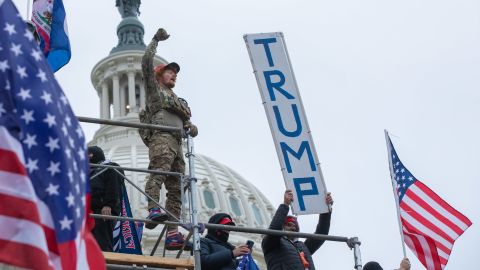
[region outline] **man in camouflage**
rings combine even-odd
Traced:
[[[194,137],[198,134],[197,127],[190,122],[191,112],[186,101],[176,96],[172,89],[175,85],[177,74],[180,70],[180,66],[173,62],[166,65],[162,64],[154,67],[153,62],[158,42],[166,40],[169,36],[164,29],[159,29],[148,46],[142,60],[142,69],[146,92],[146,108],[140,112],[140,122],[177,127],[184,130],[184,132],[171,132],[141,129],[140,136],[149,149],[149,157],[150,161],[149,168],[164,171],[170,171],[184,173],[185,167],[182,150],[182,136],[187,133]],[[158,203],[159,201],[161,185],[164,184],[167,190],[166,210],[178,218],[181,213],[181,192],[180,181],[179,177],[152,174],[147,177],[145,192]],[[184,239],[176,226],[169,226],[166,241],[166,248],[170,250],[178,249],[184,244]],[[149,214],[148,219],[156,221],[166,221],[168,217],[157,205],[154,201],[149,200],[148,204]],[[147,223],[146,227],[151,230],[157,226],[153,223]]]

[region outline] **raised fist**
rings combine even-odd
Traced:
[[[292,190],[286,190],[284,194],[284,204],[289,205],[294,201],[293,194]]]
[[[154,37],[157,41],[163,41],[169,38],[169,34],[167,33],[165,29],[161,28],[159,28],[156,33]]]

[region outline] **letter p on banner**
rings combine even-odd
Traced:
[[[324,213],[329,211],[328,206],[325,201],[326,193],[326,188],[306,116],[286,47],[282,32],[253,34],[244,35],[245,40],[269,124],[281,167],[286,187],[294,192],[295,199],[293,205],[293,212],[300,215]]]

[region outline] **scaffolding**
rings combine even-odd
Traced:
[[[91,167],[99,167],[104,169],[91,177],[92,179],[110,168],[120,175],[131,185],[169,215],[174,221],[157,222],[145,219],[93,214],[89,215],[94,218],[98,218],[125,221],[129,221],[181,226],[188,231],[185,243],[177,253],[176,258],[178,261],[183,252],[186,244],[191,238],[193,242],[193,264],[188,261],[182,261],[172,262],[170,258],[166,260],[148,260],[142,259],[146,256],[121,254],[117,255],[105,252],[104,255],[107,261],[107,269],[161,269],[159,267],[170,267],[176,269],[190,269],[201,270],[200,247],[200,231],[207,229],[221,230],[277,236],[284,236],[298,238],[305,238],[346,243],[349,248],[353,250],[354,256],[354,270],[362,270],[362,266],[360,248],[361,243],[357,237],[345,237],[265,229],[232,226],[206,223],[198,223],[197,194],[197,180],[195,177],[195,166],[194,162],[195,158],[194,145],[192,137],[186,131],[187,150],[185,156],[188,158],[189,170],[187,175],[176,172],[172,172],[99,164],[90,164]],[[181,183],[181,192],[182,202],[185,198],[188,200],[189,220],[183,220],[179,217],[174,216],[158,202],[154,200],[137,185],[123,174],[119,170],[139,172],[161,175],[178,176]],[[183,132],[179,128],[150,124],[135,123],[78,116],[80,122],[136,128],[145,128],[169,132]],[[164,235],[166,235],[167,226],[164,226],[151,252],[149,257],[153,257]],[[182,214],[185,210],[185,206],[182,203]],[[165,258],[165,247],[162,254]]]

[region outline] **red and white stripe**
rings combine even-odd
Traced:
[[[0,223],[2,227],[0,234],[0,261],[12,265],[25,268],[48,269],[56,269],[58,265],[58,256],[50,253],[49,246],[55,246],[55,236],[50,214],[47,207],[41,204],[36,195],[32,184],[25,169],[25,164],[21,143],[11,136],[5,128],[0,126]]]
[[[0,125],[0,223],[2,227],[0,231],[0,262],[19,267],[31,269],[105,269],[105,262],[97,245],[91,235],[89,229],[84,225],[76,240],[67,243],[57,244],[56,239],[54,225],[50,211],[43,201],[39,200],[26,170],[24,156],[21,143],[13,137],[4,127]]]
[[[448,261],[455,240],[472,224],[470,220],[452,207],[425,185],[417,180],[414,184],[409,187],[400,203],[400,213],[403,229],[405,242],[428,270],[440,270],[444,268]]]

